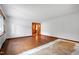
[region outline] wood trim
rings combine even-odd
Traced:
[[[33,22],[31,23],[40,24],[40,22],[39,22]]]

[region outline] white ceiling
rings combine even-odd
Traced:
[[[53,18],[61,16],[72,13],[77,12],[78,12],[79,8],[79,5],[65,4],[28,4],[30,5],[26,4],[3,4],[5,5],[1,5],[6,14],[7,17],[11,19],[23,20],[30,21],[40,20],[41,22],[52,19],[53,21]]]

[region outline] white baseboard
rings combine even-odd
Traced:
[[[42,35],[47,35],[57,37],[67,39],[77,41],[79,41],[79,35],[73,34],[56,34],[58,35],[54,34],[50,34],[42,33]]]

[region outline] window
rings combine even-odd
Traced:
[[[0,15],[0,37],[4,32],[4,19],[2,15]]]

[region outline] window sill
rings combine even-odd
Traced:
[[[5,31],[2,33],[0,33],[0,37],[4,35]]]

